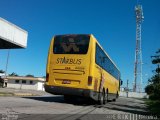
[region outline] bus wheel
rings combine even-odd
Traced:
[[[104,99],[103,104],[106,104],[108,100],[108,90],[105,95],[104,93]]]
[[[117,91],[117,95],[116,98],[119,98],[119,95]]]
[[[118,96],[118,91],[114,100],[113,98],[114,103],[115,102],[119,95]]]
[[[99,94],[99,104],[102,105],[104,104],[105,99],[105,95],[104,90],[103,92]]]

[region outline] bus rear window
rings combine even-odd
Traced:
[[[54,54],[86,54],[88,50],[89,45],[89,41],[90,37],[89,35],[59,35],[55,37],[54,40],[53,50]]]

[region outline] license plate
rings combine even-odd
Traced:
[[[67,80],[63,80],[62,83],[63,84],[71,84],[71,81]]]

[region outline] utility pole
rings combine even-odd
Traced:
[[[129,85],[129,80],[127,78],[127,88],[129,91],[128,83]]]
[[[2,86],[7,87],[7,80],[8,82],[7,77],[7,73],[9,60],[10,53],[10,49],[8,49],[7,54],[6,66],[5,71],[4,84],[4,85]]]
[[[134,78],[133,91],[136,92],[137,92],[138,88],[137,90],[137,86],[139,86],[139,92],[143,91],[142,90],[142,56],[141,41],[141,25],[144,19],[142,5],[140,5],[137,3],[136,7],[135,5],[136,20],[136,42],[135,57],[134,72]]]
[[[7,57],[6,63],[5,74],[5,79],[7,75],[8,65],[10,53],[10,50],[8,48]]]
[[[127,78],[127,89],[126,94],[127,92],[127,98],[128,98],[129,86],[128,88],[129,80]]]

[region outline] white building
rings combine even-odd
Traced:
[[[6,80],[7,79],[8,80],[7,83],[7,88],[23,89],[32,90],[40,90],[44,91],[44,86],[45,78],[31,77],[27,77],[13,76],[7,76]]]
[[[5,75],[5,73],[0,73],[0,77],[6,76]]]

